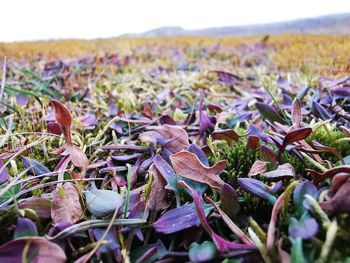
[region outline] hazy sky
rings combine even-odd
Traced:
[[[179,26],[189,29],[223,26],[264,23],[330,14],[350,12],[350,0],[344,0],[219,0],[118,0],[6,0],[2,0],[1,4],[0,25],[0,41],[36,40],[41,39],[64,38],[92,38],[116,36],[126,33],[137,33],[163,26]]]

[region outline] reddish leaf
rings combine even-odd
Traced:
[[[247,137],[247,148],[251,150],[254,150],[260,148],[260,138],[258,136],[252,135]]]
[[[52,105],[53,105],[55,110],[55,114],[56,120],[60,126],[64,135],[67,144],[72,144],[71,137],[71,131],[72,117],[69,110],[60,102],[56,100],[51,100]]]
[[[350,165],[345,165],[341,166],[338,166],[330,169],[320,175],[319,173],[314,173],[312,174],[313,178],[313,183],[317,185],[318,184],[325,181],[327,179],[333,177],[337,174],[342,173],[350,173]]]
[[[227,130],[222,130],[214,131],[211,135],[214,140],[224,140],[229,144],[227,145],[232,146],[234,140],[235,141],[239,141],[239,135],[232,129],[225,129]]]
[[[207,196],[204,196],[205,201],[210,202],[210,203],[219,213],[224,221],[230,229],[240,240],[246,244],[250,244],[253,245],[254,243],[236,224],[227,216],[223,210],[221,210],[213,200]]]
[[[301,109],[301,104],[300,100],[296,98],[293,102],[292,106],[292,110],[291,115],[292,113],[292,118],[293,128],[299,129],[297,128],[301,127],[302,118]]]
[[[168,139],[173,139],[171,142],[167,143],[167,149],[173,153],[179,152],[179,151],[183,150],[189,146],[189,142],[188,141],[189,139],[186,131],[182,128],[178,126],[176,126],[165,124],[160,127],[155,129],[156,131],[164,137]]]
[[[71,160],[73,164],[77,167],[79,167],[85,169],[89,164],[89,162],[85,154],[80,149],[75,146],[71,145],[68,145],[66,149],[66,152],[68,152]]]
[[[48,262],[53,263],[64,263],[67,259],[64,252],[61,247],[54,243],[48,241],[44,238],[40,237],[32,237],[28,238],[22,238],[10,241],[6,243],[0,247],[0,262],[15,263],[22,262],[22,259],[26,259],[26,262],[44,263]],[[25,252],[25,248],[27,249],[26,254],[22,254]]]
[[[305,128],[301,128],[293,130],[287,133],[283,140],[282,144],[282,148],[283,150],[286,146],[291,144],[295,142],[303,140],[309,136],[312,131],[312,129],[308,127],[303,127]]]
[[[197,192],[195,191],[191,188],[183,181],[179,181],[178,183],[181,187],[185,188],[191,192],[196,208],[198,216],[204,229],[208,232],[211,237],[217,248],[220,252],[226,252],[232,250],[252,249],[256,249],[257,248],[253,245],[249,244],[242,244],[234,242],[231,242],[224,239],[215,233],[210,226],[206,219],[205,213],[201,204],[200,198]]]
[[[56,122],[49,122],[48,124],[47,122],[47,126],[46,124],[48,132],[58,135],[61,135],[62,133],[62,131],[60,125]]]
[[[45,219],[50,219],[51,217],[51,201],[45,198],[33,196],[33,197],[28,198],[20,201],[19,208],[24,209],[28,208],[33,210],[37,213],[40,218]]]
[[[327,146],[323,145],[320,143],[316,141],[312,141],[312,145],[315,149],[320,150],[323,152],[326,152],[332,154],[338,158],[344,163],[344,161],[339,151],[334,147]]]
[[[193,180],[198,182],[205,183],[217,190],[220,190],[224,183],[224,182],[219,176],[223,171],[227,164],[227,160],[222,160],[217,163],[212,167],[208,167],[204,166],[196,155],[192,153],[186,151],[182,151],[177,153],[170,156],[171,163],[176,173],[181,176],[185,178]]]
[[[327,213],[332,214],[339,214],[346,213],[350,215],[350,194],[349,196],[350,190],[350,177],[348,176],[347,180],[343,180],[343,183],[339,186],[337,186],[338,188],[334,195],[328,200],[325,202],[320,203],[321,208],[325,210]]]
[[[79,220],[83,213],[80,203],[79,199],[80,195],[74,184],[68,182],[63,185],[63,187],[58,189],[54,196],[52,203],[51,211],[51,215],[52,219],[55,224],[73,224]]]
[[[273,207],[273,209],[271,215],[270,223],[269,224],[267,236],[266,251],[267,252],[271,251],[274,245],[275,238],[274,233],[275,235],[276,223],[278,214],[282,207],[284,203],[284,198],[285,194],[283,192],[276,201]]]
[[[258,175],[264,173],[266,170],[267,169],[266,162],[258,160],[256,160],[252,166],[248,174],[249,177]]]
[[[261,147],[261,152],[263,159],[271,163],[276,163],[276,156],[274,152],[270,147],[263,145]]]
[[[156,214],[155,213],[168,207],[168,205],[165,199],[166,199],[166,194],[165,190],[166,182],[160,174],[154,164],[153,163],[149,169],[149,172],[154,175],[153,176],[154,181],[153,181],[149,197],[149,208],[151,211],[154,216]]]
[[[237,215],[240,209],[238,193],[236,191],[232,186],[226,183],[224,183],[220,190],[220,196],[221,206],[225,213],[229,215],[229,216],[233,218],[236,214]]]

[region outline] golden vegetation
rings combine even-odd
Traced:
[[[9,43],[0,43],[0,58],[5,56],[11,59],[21,59],[34,58],[41,55],[49,59],[70,59],[82,57],[88,55],[99,55],[103,53],[115,53],[130,54],[134,48],[157,45],[164,46],[172,46],[180,48],[185,48],[190,46],[197,47],[209,47],[219,43],[222,46],[235,48],[245,44],[253,43],[261,40],[262,36],[254,37],[168,37],[146,38],[117,38],[90,40],[61,40]],[[325,36],[303,35],[282,35],[280,36],[271,36],[267,42],[272,48],[273,63],[278,70],[291,69],[300,70],[310,73],[316,72],[321,73],[326,71],[336,75],[350,72],[350,36]]]

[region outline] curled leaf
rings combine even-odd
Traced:
[[[70,112],[67,108],[66,106],[65,106],[60,102],[56,100],[51,100],[52,105],[53,105],[55,110],[55,114],[56,120],[60,126],[64,135],[67,144],[72,144],[71,137],[71,131],[72,117]]]
[[[266,162],[258,160],[256,160],[253,164],[248,174],[249,177],[258,175],[264,173],[266,170],[267,169]]]
[[[240,138],[238,134],[232,129],[228,129],[226,130],[222,130],[214,131],[211,135],[211,137],[215,140],[224,140],[229,144],[227,145],[232,146],[234,140],[235,141],[239,141]]]

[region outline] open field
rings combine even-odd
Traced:
[[[350,144],[350,36],[320,36],[286,35],[269,37],[225,38],[180,37],[176,38],[127,38],[88,41],[72,40],[0,44],[0,57],[8,57],[1,71],[0,112],[0,262],[34,262],[38,260],[54,262],[153,262],[159,260],[163,262],[237,262],[346,262],[350,261]]]

